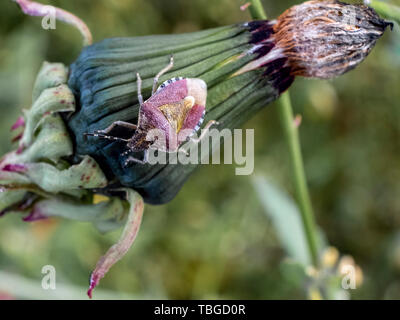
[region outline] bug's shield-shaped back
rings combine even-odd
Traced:
[[[157,148],[175,152],[181,144],[192,134],[199,129],[205,114],[205,107],[207,95],[207,87],[205,82],[200,79],[187,79],[185,78],[180,80],[169,83],[165,82],[162,89],[158,91],[143,104],[141,114],[143,124],[158,131],[155,135],[159,138],[160,132],[165,136],[158,139]],[[164,147],[160,146],[160,141],[165,141]]]
[[[195,103],[195,99],[191,96],[189,96],[178,102],[164,105],[159,108],[164,115],[174,131],[175,131],[177,135],[182,128],[184,124],[185,118],[186,120],[188,114]]]

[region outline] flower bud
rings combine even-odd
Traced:
[[[289,9],[276,20],[268,21],[256,21],[187,34],[107,39],[86,48],[71,68],[69,84],[78,101],[78,111],[68,120],[68,124],[75,137],[78,154],[93,156],[102,166],[110,179],[123,186],[133,188],[142,194],[146,202],[156,204],[168,202],[173,198],[196,167],[196,165],[169,164],[163,165],[136,164],[130,167],[123,166],[126,160],[122,155],[127,149],[126,144],[85,137],[85,133],[104,129],[117,120],[137,124],[139,107],[137,95],[136,72],[140,73],[143,80],[143,94],[146,100],[150,95],[154,76],[168,63],[170,54],[174,56],[175,64],[173,69],[162,77],[161,81],[176,77],[199,78],[206,82],[208,89],[205,122],[216,119],[220,124],[218,129],[231,129],[239,127],[251,116],[274,100],[293,83],[295,76],[330,78],[351,70],[365,58],[390,23],[381,20],[374,10],[362,5],[350,5],[330,0],[326,1],[309,1]]]

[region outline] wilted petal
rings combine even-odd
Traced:
[[[37,16],[44,17],[50,14],[53,9],[57,19],[64,22],[72,25],[78,29],[82,35],[84,39],[84,45],[92,44],[92,37],[91,33],[89,29],[83,21],[74,15],[66,11],[56,7],[41,4],[33,1],[27,0],[13,0],[20,6],[22,11],[26,14],[33,16]]]
[[[110,248],[104,256],[100,259],[91,275],[89,289],[87,293],[90,298],[92,297],[92,292],[99,282],[114,264],[120,260],[127,252],[132,245],[138,233],[142,218],[144,206],[143,200],[139,194],[132,190],[126,188],[127,199],[130,204],[129,215],[122,234],[118,242]]]
[[[23,116],[20,116],[17,120],[12,126],[11,129],[12,131],[24,126],[25,126],[25,121]]]

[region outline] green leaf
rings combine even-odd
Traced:
[[[127,216],[127,203],[125,206],[124,201],[117,197],[109,198],[111,199],[94,205],[90,204],[85,205],[75,201],[70,201],[60,198],[54,197],[51,199],[41,201],[36,204],[33,209],[34,214],[36,214],[47,217],[60,217],[85,222],[92,222],[97,229],[101,232],[106,232],[114,230],[120,227],[125,223]]]
[[[304,285],[304,284],[308,277],[306,273],[306,269],[304,265],[300,263],[296,262],[291,259],[284,259],[280,265],[280,270],[284,279],[293,287],[301,289]]]
[[[75,98],[68,86],[64,84],[54,88],[45,89],[34,103],[30,110],[25,110],[25,114],[24,117],[26,121],[26,125],[23,136],[19,145],[24,147],[29,146],[33,139],[34,134],[44,116],[56,112],[60,112],[75,111]]]
[[[59,170],[55,167],[46,163],[30,163],[25,165],[27,169],[23,174],[29,178],[34,183],[44,190],[51,193],[58,193],[73,189],[83,189],[102,188],[107,185],[107,180],[104,174],[96,162],[90,156],[85,156],[81,162],[77,165],[73,165],[69,169],[63,170]]]
[[[2,211],[7,208],[23,200],[27,192],[26,190],[7,190],[3,189],[1,190],[0,191],[0,211]]]
[[[62,84],[66,84],[68,75],[68,70],[66,66],[60,63],[52,63],[44,62],[35,82],[34,89],[33,87],[32,101],[36,101],[40,95],[45,89],[57,87]]]
[[[73,155],[73,146],[64,123],[59,115],[49,115],[44,118],[38,130],[38,133],[31,145],[21,153],[16,153],[10,154],[7,158],[8,163],[24,163],[35,162],[39,160],[48,159],[55,163],[62,157]]]
[[[300,263],[306,266],[311,264],[311,260],[299,210],[295,203],[287,194],[265,178],[258,175],[253,181],[254,186],[267,215],[271,220],[281,244],[291,258]]]

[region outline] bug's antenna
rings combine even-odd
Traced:
[[[127,142],[131,141],[128,139],[124,139],[117,137],[102,134],[94,133],[84,133],[85,136],[90,136],[102,139],[103,139],[114,141]]]
[[[140,106],[140,108],[143,104],[143,97],[141,92],[142,84],[142,80],[139,74],[140,73],[136,73],[137,81],[137,87],[138,99]]]
[[[159,78],[166,73],[172,69],[174,65],[174,59],[172,55],[171,55],[169,64],[158,73],[154,79],[153,84],[152,94],[154,94],[156,92],[158,84]]]

